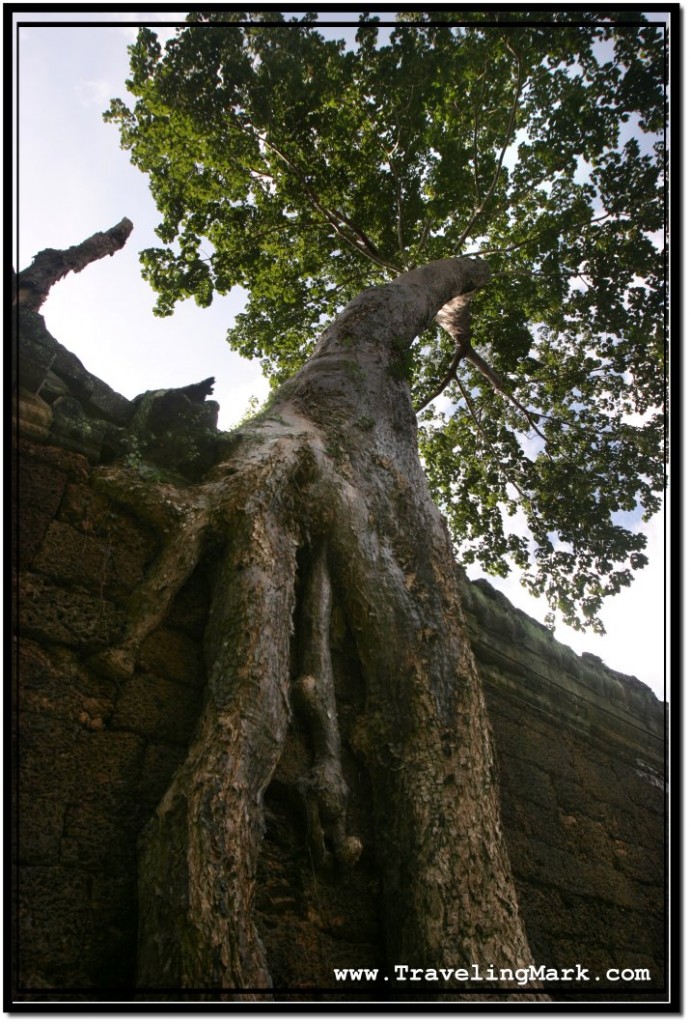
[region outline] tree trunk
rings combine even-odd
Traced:
[[[313,766],[305,785],[313,851],[341,865],[353,864],[361,853],[360,837],[350,835],[329,639],[332,600],[343,608],[366,689],[366,705],[351,740],[371,782],[384,903],[386,962],[429,967],[484,965],[522,966],[532,963],[502,837],[493,746],[483,696],[466,632],[458,591],[453,548],[442,517],[429,496],[416,446],[416,421],[404,372],[410,344],[446,303],[486,282],[490,273],[483,262],[451,258],[417,269],[353,299],[322,336],[312,358],[278,394],[270,409],[238,432],[232,454],[199,485],[185,489],[153,484],[178,512],[170,541],[138,597],[126,642],[100,659],[116,677],[131,672],[139,642],[162,620],[172,599],[209,544],[220,552],[205,643],[209,687],[205,707],[192,748],[142,837],[140,868],[140,986],[259,998],[272,984],[254,918],[254,886],[262,829],[262,799],[281,755],[292,712],[301,714],[312,735]],[[102,485],[125,501],[132,484],[123,469],[102,470]]]

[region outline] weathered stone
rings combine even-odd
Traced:
[[[132,864],[136,851],[136,835],[144,823],[139,815],[136,795],[144,748],[144,739],[132,733],[107,730],[91,732],[81,729],[75,740],[75,755],[80,768],[71,797],[66,807],[60,855],[62,863],[72,863],[106,872],[110,864]]]
[[[124,623],[124,614],[110,602],[88,594],[67,592],[55,584],[47,582],[37,574],[22,573],[19,577],[18,602],[19,627],[22,635],[49,643],[83,647],[88,650],[111,644],[120,636]]]
[[[184,757],[197,722],[204,681],[202,642],[209,609],[209,586],[202,566],[180,591],[165,622],[141,646],[137,673],[119,685],[98,674],[88,657],[118,638],[123,622],[122,606],[156,553],[160,537],[92,486],[86,458],[58,447],[22,442],[20,466],[20,551],[31,571],[19,574],[21,658],[18,675],[19,717],[20,979],[39,988],[111,985],[126,992],[133,982],[136,947],[137,839]],[[609,671],[596,658],[575,656],[488,585],[464,583],[469,627],[484,684],[498,752],[504,827],[522,909],[536,963],[647,966],[660,984],[665,943],[664,896],[664,707],[643,684]],[[375,828],[368,779],[353,751],[366,691],[353,654],[354,643],[335,605],[333,616],[335,690],[343,739],[343,772],[353,797],[350,826],[365,841],[361,861],[344,876],[323,877],[310,861],[303,799],[297,784],[311,766],[309,745],[299,718],[294,719],[279,768],[266,796],[267,826],[257,888],[260,926],[275,984],[329,985],[334,965],[377,963],[382,949]],[[151,402],[143,428],[165,433],[172,420],[182,424],[194,401],[184,394]],[[40,343],[32,368],[44,374],[45,395],[57,404],[68,376],[40,362]],[[202,403],[198,426],[210,430],[214,403]],[[100,416],[68,385],[87,416]],[[180,468],[180,450],[171,445],[166,456]],[[449,780],[450,799],[459,781]]]
[[[35,998],[48,990],[56,988],[79,988],[94,982],[83,969],[81,952],[85,944],[85,931],[89,922],[89,876],[78,866],[47,865],[21,865],[18,874],[18,915],[22,923],[21,936],[17,951],[17,970],[20,989],[38,990],[29,993]]]
[[[16,399],[16,408],[14,418],[15,429],[21,434],[34,440],[43,441],[49,437],[53,421],[53,413],[51,407],[40,397],[20,387]]]
[[[146,671],[162,678],[182,683],[201,690],[204,685],[204,668],[199,645],[184,635],[165,629],[161,629],[153,632],[142,644],[139,654],[139,665]]]
[[[28,711],[21,715],[20,723],[22,730],[18,752],[18,762],[21,772],[21,782],[32,795],[46,795],[53,793],[63,800],[69,796],[74,779],[74,744],[77,732],[77,725],[67,720],[57,721],[52,717]]]
[[[513,608],[513,619],[509,614],[510,602],[486,581],[469,582],[463,573],[458,574],[474,639],[474,652],[485,667],[488,680],[494,672],[504,691],[515,693],[517,702],[525,704],[525,683],[529,683],[529,701],[564,725],[568,721],[577,731],[596,741],[605,749],[612,737],[636,750],[650,748],[652,760],[659,764],[664,736],[664,718],[661,704],[650,689],[638,680],[609,670],[594,655],[579,656],[552,638],[548,630],[519,610]]]
[[[103,496],[94,491],[92,487],[70,483],[66,488],[59,512],[60,521],[70,524],[79,533],[101,542],[107,550],[109,563],[113,571],[109,574],[108,584],[114,597],[127,596],[141,579],[147,564],[154,557],[157,545],[151,530],[120,509],[115,507]]]
[[[122,694],[116,705],[111,723],[114,730],[127,730],[149,739],[168,742],[174,744],[183,744],[188,740],[199,714],[201,707],[200,694],[175,682],[147,674],[137,673],[124,684]]]
[[[52,407],[53,419],[50,434],[50,443],[81,453],[92,463],[100,462],[107,436],[112,439],[112,426],[104,421],[87,417],[79,401],[70,395],[57,398]],[[113,444],[111,440],[110,449],[119,447],[117,441]]]
[[[70,395],[80,402],[86,413],[124,427],[132,416],[132,406],[130,401],[119,394],[102,381],[88,372],[79,359],[70,352],[47,331],[44,319],[40,314],[20,308],[17,313],[16,325],[21,337],[21,351],[18,361],[18,379],[20,384],[28,390],[40,394],[49,372],[65,384]],[[54,394],[55,386],[54,380],[51,386]]]
[[[42,541],[49,524],[57,512],[66,486],[66,476],[63,472],[48,464],[31,462],[27,459],[21,463],[17,478],[17,507],[20,519],[17,534],[18,540],[17,563],[20,568],[29,567]]]
[[[43,317],[36,313],[20,308],[16,308],[13,312],[14,328],[13,339],[13,380],[32,394],[38,393],[55,359],[58,343],[47,331]],[[21,337],[21,353],[18,352],[18,336]]]
[[[20,463],[20,474],[25,474],[35,479],[34,472],[44,473],[46,466],[53,470],[62,472],[69,481],[84,482],[89,478],[90,468],[88,462],[84,457],[76,453],[45,444],[37,444],[21,437],[18,441],[16,454]]]
[[[541,808],[555,809],[556,805],[556,791],[549,773],[545,770],[520,757],[513,756],[503,749],[500,755],[502,770],[506,775],[511,777],[531,801]]]
[[[45,796],[38,795],[29,788],[19,794],[18,807],[21,823],[19,834],[19,856],[25,864],[56,864],[60,857],[60,849],[64,826],[65,802],[61,802],[55,793]]]
[[[52,404],[57,398],[64,397],[69,397],[70,392],[66,383],[51,370],[48,370],[40,387],[40,392],[47,403]]]
[[[24,637],[21,643],[19,669],[25,713],[35,713],[41,717],[38,721],[48,722],[52,719],[58,719],[70,725],[69,738],[69,749],[55,750],[55,743],[48,743],[48,749],[52,748],[56,757],[64,758],[71,754],[75,726],[84,725],[85,720],[99,719],[106,724],[112,714],[116,693],[112,683],[95,678],[83,670],[74,652],[67,649],[46,652],[40,643]]]
[[[92,593],[101,594],[109,583],[113,574],[112,552],[105,542],[86,533],[78,531],[66,523],[54,521],[49,526],[40,549],[35,558],[33,567],[34,571],[56,581],[76,584]]]
[[[594,655],[579,656],[555,641],[543,627],[515,608],[485,580],[470,584],[461,576],[473,645],[485,688],[499,755],[502,807],[508,845],[533,954],[542,962],[556,964],[589,963],[592,976],[619,962],[650,968],[654,986],[663,984],[661,952],[664,948],[663,854],[664,846],[664,707],[640,681],[612,672]],[[646,998],[630,986],[622,986],[622,999]],[[598,984],[593,980],[565,997],[572,1000]],[[627,949],[641,952],[626,961]]]
[[[191,479],[198,479],[217,462],[222,439],[217,431],[218,405],[215,401],[204,401],[203,396],[212,389],[213,377],[208,381],[184,388],[145,392],[134,399],[132,404],[135,411],[129,426],[130,444],[130,459],[177,472]]]

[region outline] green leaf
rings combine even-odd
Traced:
[[[443,415],[429,407],[421,416],[420,448],[433,492],[445,512],[463,559],[503,576],[517,564],[527,586],[574,626],[602,629],[597,614],[605,597],[618,591],[646,561],[635,524],[655,513],[664,486],[666,371],[664,220],[665,34],[637,12],[610,12],[606,26],[597,12],[579,12],[580,26],[569,24],[569,12],[521,11],[494,25],[485,13],[464,12],[464,27],[454,26],[454,11],[404,11],[392,32],[364,13],[349,41],[322,37],[312,12],[274,29],[266,21],[287,19],[279,12],[230,12],[195,11],[162,50],[153,31],[143,28],[130,51],[132,105],[113,99],[105,118],[116,125],[133,163],[147,175],[162,220],[157,231],[163,245],[141,253],[144,275],[157,294],[156,314],[169,315],[184,298],[206,305],[238,284],[248,291],[247,306],[227,334],[230,345],[244,356],[258,357],[274,387],[283,382],[308,358],[322,325],[359,292],[422,262],[472,252],[486,256],[495,277],[473,300],[472,345],[503,382],[500,391],[467,359],[449,376],[455,345],[436,327],[419,337],[403,370],[419,405],[446,380]]]

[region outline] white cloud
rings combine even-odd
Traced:
[[[218,379],[214,395],[221,405],[220,426],[229,426],[243,416],[251,393],[263,399],[266,386],[257,369],[229,351],[224,334],[242,305],[240,296],[228,296],[205,311],[185,302],[169,320],[151,317],[154,296],[141,279],[137,251],[159,243],[153,230],[158,218],[145,177],[131,166],[113,126],[103,124],[100,114],[111,95],[127,97],[124,82],[128,74],[126,43],[137,32],[126,23],[147,24],[159,31],[162,41],[174,31],[160,22],[180,22],[184,14],[158,10],[151,12],[79,11],[79,20],[94,23],[87,29],[67,28],[78,16],[50,10],[50,20],[65,22],[58,28],[40,27],[49,18],[45,12],[22,12],[20,20],[34,23],[20,33],[21,104],[20,109],[21,174],[18,266],[25,267],[40,248],[70,246],[128,216],[135,222],[135,233],[123,252],[57,284],[44,308],[48,329],[83,361],[88,369],[128,397],[150,388],[183,386],[213,375]],[[604,616],[607,638],[578,634],[560,628],[557,636],[575,650],[590,650],[616,670],[636,675],[660,692],[664,657],[661,525],[655,532],[650,524],[650,564],[630,589],[608,603]],[[539,622],[547,610],[514,580],[490,581]]]
[[[88,81],[80,81],[75,88],[75,92],[80,103],[83,107],[90,107],[95,106],[101,108],[105,105],[114,93],[115,89],[108,81],[104,80]]]

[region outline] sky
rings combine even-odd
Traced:
[[[125,22],[152,25],[184,18],[160,8],[134,14],[97,10],[22,12],[13,17],[26,25],[17,30],[16,122],[15,270],[24,269],[41,248],[65,248],[113,226],[126,216],[135,224],[124,250],[56,283],[41,311],[51,334],[80,359],[87,369],[129,399],[147,390],[184,386],[213,376],[217,379],[213,398],[220,403],[219,428],[228,429],[244,417],[253,396],[262,401],[269,391],[257,365],[229,351],[224,335],[245,302],[240,288],[202,310],[191,301],[178,305],[172,318],[153,317],[154,294],[141,277],[138,252],[161,243],[153,231],[159,220],[145,175],[130,165],[128,154],[120,149],[117,127],[103,123],[102,114],[112,97],[130,100],[124,84],[129,73],[127,47],[137,32]],[[639,678],[661,697],[665,696],[665,564],[664,515],[639,528],[648,536],[649,567],[637,574],[634,585],[607,602],[601,615],[607,632],[603,638],[557,625],[556,638],[578,653],[591,652],[616,671]],[[548,610],[544,602],[530,597],[515,575],[508,580],[488,579],[517,606],[540,622]],[[80,28],[68,25],[76,20],[93,23]],[[339,12],[328,12],[328,20],[338,20]],[[162,41],[173,31],[160,28]],[[482,575],[470,567],[471,580]],[[357,11],[345,16],[356,21]]]

